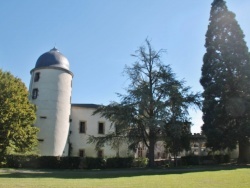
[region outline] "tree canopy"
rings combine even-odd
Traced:
[[[29,102],[28,97],[28,93],[27,89],[24,84],[20,79],[15,77],[9,72],[5,72],[0,69],[0,157],[7,154],[25,152],[33,150],[37,143],[37,136],[38,128],[32,127],[36,117],[35,112],[35,106]]]
[[[131,82],[126,90],[127,94],[125,95],[118,94],[121,99],[121,102],[113,102],[106,106],[101,107],[94,113],[99,113],[104,117],[110,120],[116,128],[116,132],[106,136],[97,138],[93,137],[89,137],[91,142],[96,142],[100,148],[106,142],[112,143],[115,138],[123,139],[129,143],[130,147],[135,149],[138,145],[138,143],[143,142],[148,149],[149,165],[154,167],[154,153],[155,145],[158,140],[165,141],[169,145],[166,147],[177,147],[177,144],[171,144],[170,138],[176,138],[175,143],[178,143],[178,151],[185,147],[180,140],[184,134],[190,134],[190,126],[188,129],[188,133],[184,130],[189,124],[190,119],[188,115],[188,109],[191,104],[199,105],[199,94],[190,93],[190,88],[184,86],[184,81],[178,81],[169,65],[164,65],[161,61],[161,56],[164,50],[155,51],[148,40],[146,38],[146,45],[140,47],[133,56],[138,60],[130,67],[126,66],[124,71]]]
[[[244,39],[244,34],[236,20],[233,12],[229,11],[224,0],[215,0],[212,4],[208,28],[206,35],[206,52],[203,59],[202,74],[200,82],[204,89],[203,95],[204,99],[203,106],[203,118],[204,124],[202,127],[203,132],[207,137],[207,145],[215,150],[218,150],[227,148],[234,149],[238,143],[239,145],[239,161],[247,161],[247,147],[249,146],[250,126],[250,58],[248,48]]]

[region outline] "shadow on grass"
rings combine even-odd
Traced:
[[[121,169],[89,170],[36,170],[30,169],[32,170],[26,169],[0,169],[0,179],[3,178],[48,178],[69,179],[98,179],[113,178],[128,177],[145,176],[156,175],[179,174],[192,173],[203,172],[214,171],[229,170],[233,170],[245,168],[250,168],[250,166],[246,165],[221,165],[217,166],[197,166],[177,168],[153,169],[146,168],[138,169]]]

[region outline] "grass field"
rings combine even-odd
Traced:
[[[151,188],[182,187],[190,187],[194,188],[196,187],[203,188],[210,187],[217,188],[225,187],[250,188],[250,168],[246,166],[244,167],[220,166],[214,167],[199,167],[171,169],[128,169],[122,170],[63,170],[59,171],[51,170],[36,170],[0,169],[0,188],[59,188],[116,188]]]

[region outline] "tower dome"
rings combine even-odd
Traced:
[[[61,53],[60,54],[59,50],[54,47],[54,48],[47,52],[41,55],[38,59],[36,63],[35,68],[48,67],[55,67],[62,68],[68,70],[69,70],[69,62],[67,58]]]

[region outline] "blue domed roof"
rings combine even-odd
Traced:
[[[35,68],[48,67],[57,67],[62,68],[68,70],[69,70],[69,62],[66,57],[62,54],[54,47],[54,48],[50,50],[50,51],[43,54],[39,57],[36,63],[36,64]]]

